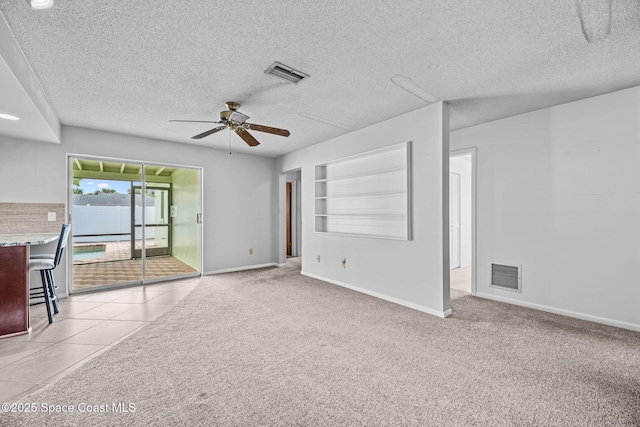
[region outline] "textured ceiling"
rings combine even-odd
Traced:
[[[590,43],[584,36],[576,2],[587,8],[592,0],[482,0],[414,0],[400,1],[370,0],[321,2],[315,1],[176,1],[56,0],[55,9],[32,12],[24,1],[0,0],[0,9],[63,124],[228,149],[230,141],[233,150],[268,156],[277,156],[427,105],[424,101],[394,85],[389,78],[399,74],[408,77],[436,98],[451,103],[451,129],[456,129],[640,84],[640,2],[636,0],[611,0],[611,29],[606,39]],[[237,136],[224,131],[196,142],[189,138],[216,125],[197,123],[168,123],[169,119],[216,120],[226,101],[237,101],[251,122],[291,130],[289,138],[253,132],[263,144],[251,149]],[[276,60],[312,76],[298,85],[264,74],[264,70]],[[308,117],[319,117],[336,124],[331,125]]]

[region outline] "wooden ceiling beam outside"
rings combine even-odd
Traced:
[[[141,174],[136,174],[112,172],[84,171],[75,170],[73,174],[74,178],[79,178],[102,179],[108,180],[129,181],[140,182],[141,178]],[[172,177],[168,176],[154,176],[153,175],[146,177],[146,182],[168,183],[172,183]]]

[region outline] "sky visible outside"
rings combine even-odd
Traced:
[[[79,188],[83,190],[84,194],[88,194],[93,193],[97,190],[101,190],[105,188],[112,190],[116,190],[117,193],[124,194],[128,194],[128,189],[129,191],[131,185],[129,181],[98,180],[92,179],[81,179]]]

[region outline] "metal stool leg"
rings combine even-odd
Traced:
[[[54,314],[58,314],[59,313],[58,298],[56,287],[52,270],[47,270],[47,274],[49,279],[48,282],[50,294],[51,295],[50,299],[53,305],[54,310]]]
[[[46,270],[40,270],[43,289],[43,294],[45,301],[48,316],[48,320],[50,324],[53,323],[53,319],[51,311],[50,302],[49,291],[48,286],[48,282]]]

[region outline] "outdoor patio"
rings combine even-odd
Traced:
[[[73,265],[73,289],[77,290],[108,285],[142,280],[142,259],[131,259],[131,244],[129,240],[120,242],[97,242],[77,243],[73,245],[74,260]],[[146,257],[146,279],[177,276],[196,272],[196,270],[172,256]],[[96,257],[79,259],[75,259],[76,255],[85,253],[96,254]],[[154,239],[147,239],[146,248],[155,248]],[[135,245],[137,249],[142,249],[142,240],[136,240]]]

